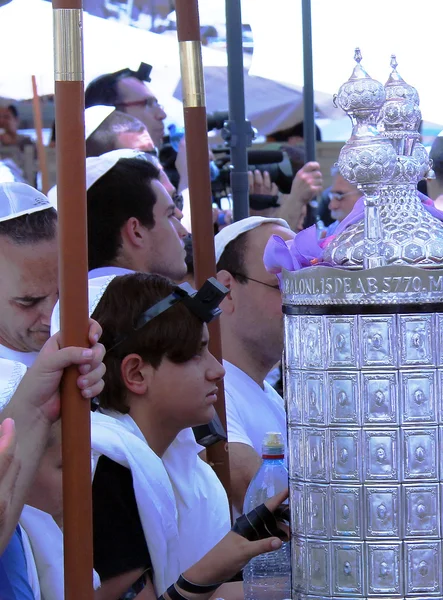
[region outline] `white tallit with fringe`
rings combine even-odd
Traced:
[[[229,508],[226,493],[211,467],[199,458],[197,445],[191,428],[181,431],[161,459],[151,450],[139,428],[130,416],[110,411],[96,412],[91,415],[92,457],[93,474],[100,455],[104,455],[119,464],[131,470],[136,501],[149,552],[154,574],[154,585],[159,596],[177,579],[180,574],[207,553],[230,529]]]
[[[23,544],[25,552],[28,570],[28,578],[34,593],[36,600],[64,600],[64,569],[63,534],[51,515],[33,507],[25,505],[20,518],[20,524],[23,534]],[[100,580],[97,573],[93,571],[92,575],[94,589],[100,588]]]

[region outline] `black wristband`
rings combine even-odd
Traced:
[[[213,584],[203,585],[193,583],[186,579],[182,573],[177,580],[177,585],[182,589],[187,592],[197,594],[208,593],[213,591],[217,589],[223,582]]]
[[[188,598],[180,593],[175,586],[175,584],[172,584],[167,590],[166,592],[171,600],[189,600]]]
[[[269,537],[278,537],[286,542],[287,537],[282,530],[279,529],[276,517],[263,503],[245,515],[241,515],[236,521],[232,529],[232,531],[251,541],[261,539],[265,539]]]

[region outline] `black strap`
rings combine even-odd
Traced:
[[[175,584],[172,584],[167,590],[167,592],[166,592],[171,600],[189,600],[188,598],[180,593],[175,586]]]
[[[208,593],[213,591],[217,589],[223,582],[213,584],[203,585],[193,583],[186,579],[182,573],[177,580],[177,585],[183,590],[187,592],[197,594]]]
[[[277,537],[285,541],[287,540],[287,536],[278,526],[278,520],[282,520],[281,515],[278,519],[263,503],[245,515],[241,515],[236,521],[232,529],[232,531],[251,541],[273,537]]]
[[[280,207],[279,200],[279,196],[277,195],[253,194],[249,194],[249,206],[254,210],[258,210],[258,211],[273,207]]]

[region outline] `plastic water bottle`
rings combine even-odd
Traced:
[[[279,550],[253,558],[244,569],[243,574],[244,595],[246,600],[282,600],[291,598],[291,585],[290,542],[285,542]],[[284,460],[285,447],[282,434],[271,432],[266,434],[262,448],[262,465],[248,487],[245,498],[244,509],[245,514],[257,507],[271,497],[288,488],[288,473]]]

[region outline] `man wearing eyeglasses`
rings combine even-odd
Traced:
[[[337,171],[334,175],[334,177],[331,189],[328,193],[329,202],[328,206],[333,222],[327,229],[326,235],[332,235],[342,220],[349,215],[361,194],[357,187],[353,185],[343,178]]]
[[[269,431],[281,432],[286,440],[286,416],[283,399],[265,380],[266,376],[281,358],[283,347],[283,323],[281,297],[277,277],[266,271],[263,262],[264,249],[271,235],[277,235],[286,240],[292,240],[295,234],[289,229],[287,222],[281,219],[253,216],[229,225],[215,236],[215,244],[217,267],[217,278],[230,292],[220,305],[223,311],[220,319],[223,355],[226,375],[224,380],[233,503],[237,512],[241,514],[245,491],[261,463],[261,448],[264,435]]]
[[[88,86],[85,93],[85,104],[86,108],[97,105],[104,105],[113,106],[120,111],[124,112],[137,118],[145,125],[156,147],[159,148],[162,144],[164,133],[164,120],[167,115],[146,82],[150,82],[150,73],[151,67],[142,63],[138,71],[126,69],[113,73],[102,75],[91,82]]]

